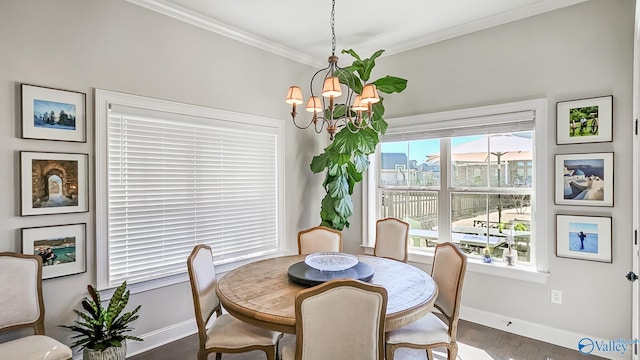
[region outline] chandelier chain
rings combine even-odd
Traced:
[[[335,0],[332,0],[332,2],[331,21],[330,21],[332,33],[332,56],[335,56],[336,43],[335,28]]]

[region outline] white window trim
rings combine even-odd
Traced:
[[[435,128],[442,126],[447,121],[465,119],[465,124],[471,126],[484,124],[477,121],[479,117],[533,110],[535,114],[535,125],[536,143],[534,155],[536,164],[535,179],[535,201],[533,201],[532,213],[536,226],[533,241],[536,243],[531,256],[535,258],[535,267],[522,265],[510,266],[499,264],[486,264],[474,259],[469,259],[468,271],[538,283],[545,283],[549,276],[548,269],[549,254],[553,240],[547,236],[548,226],[544,218],[547,210],[548,187],[549,181],[545,176],[545,172],[540,170],[550,168],[546,147],[543,138],[547,132],[547,126],[548,110],[547,99],[534,99],[523,101],[456,110],[390,119],[387,134],[394,134],[411,131],[421,131],[420,126]],[[375,241],[375,221],[377,217],[375,204],[377,185],[377,163],[376,154],[371,154],[371,165],[367,171],[366,177],[367,181],[363,182],[362,191],[363,221],[362,225],[363,241],[362,245],[367,253],[371,252]],[[431,264],[433,260],[433,254],[425,251],[410,251],[409,261],[426,264]]]
[[[285,145],[284,137],[285,131],[284,122],[278,119],[239,113],[135,95],[127,94],[101,89],[95,89],[94,95],[95,105],[95,152],[96,156],[95,177],[96,184],[95,195],[96,203],[96,259],[97,285],[99,290],[109,289],[108,284],[108,268],[109,264],[107,245],[108,232],[107,219],[107,192],[108,188],[106,168],[101,165],[106,164],[108,154],[106,138],[109,104],[118,104],[131,107],[151,110],[169,112],[204,118],[223,120],[233,123],[257,125],[262,124],[276,129],[279,140],[277,152],[278,160],[277,176],[278,198],[278,239],[285,239],[285,221],[284,171]],[[188,281],[188,274],[184,273],[129,285],[132,294]],[[280,241],[278,250],[260,256],[220,265],[216,267],[216,272],[223,273],[229,271],[246,263],[270,257],[288,254],[286,241]]]

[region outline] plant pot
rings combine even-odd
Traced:
[[[125,341],[121,347],[111,347],[106,349],[102,351],[85,348],[83,351],[83,360],[125,360],[127,350]]]

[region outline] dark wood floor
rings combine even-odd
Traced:
[[[460,349],[458,356],[458,360],[597,360],[602,358],[591,355],[580,354],[577,350],[561,347],[487,327],[461,320],[459,324],[458,339]],[[198,345],[196,336],[192,335],[169,344],[129,358],[129,360],[195,360]],[[252,352],[243,354],[223,354],[223,360],[262,360],[267,359],[263,352]],[[426,354],[422,351],[401,349],[396,352],[396,360],[421,360],[426,359]],[[436,351],[434,355],[437,360],[446,359],[446,353]],[[213,354],[208,359],[216,359]]]

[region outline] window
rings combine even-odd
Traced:
[[[516,103],[392,120],[393,125],[382,139],[370,176],[376,188],[369,187],[369,204],[375,205],[369,208],[369,242],[373,234],[371,225],[378,218],[397,217],[410,223],[410,252],[430,251],[440,241],[452,241],[473,257],[481,258],[483,253],[488,251],[494,260],[501,261],[503,251],[510,246],[518,251],[518,264],[536,265],[539,271],[545,267],[546,261],[535,255],[545,245],[533,240],[542,228],[536,220],[536,209],[540,210],[540,203],[535,201],[541,193],[534,180],[544,149],[536,134],[542,127],[543,116],[535,116],[546,108],[546,101],[529,101]]]
[[[281,183],[282,169],[282,122],[215,110],[97,90],[101,107],[97,111],[97,216],[99,284],[101,288],[113,287],[126,280],[130,283],[169,278],[186,273],[186,259],[194,245],[204,243],[212,246],[216,264],[223,264],[276,252],[281,249],[282,199]]]

